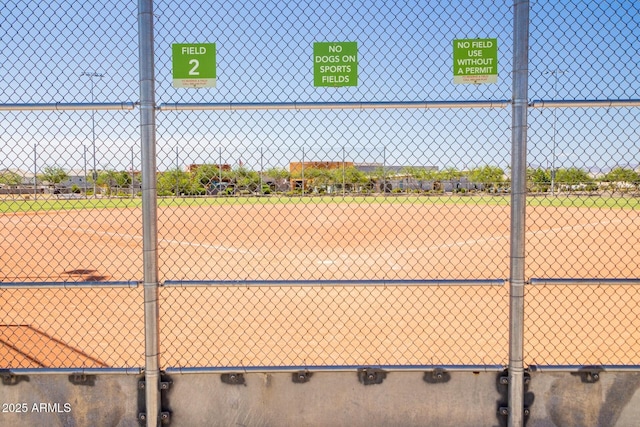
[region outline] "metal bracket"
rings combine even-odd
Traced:
[[[503,417],[507,417],[509,415],[509,411],[508,407],[504,407],[500,406],[498,410],[498,414]],[[523,411],[524,416],[527,417],[530,415],[530,411],[528,407],[525,407]]]
[[[365,385],[381,384],[386,377],[386,371],[378,368],[359,368],[358,371],[358,378],[361,383]]]
[[[161,412],[160,415],[160,420],[163,425],[167,425],[170,424],[171,418],[171,416],[169,412]]]
[[[313,374],[312,372],[304,371],[300,371],[292,373],[292,382],[295,383],[304,383],[309,382],[311,377]]]
[[[508,385],[509,383],[509,379],[508,374],[505,370],[502,375],[499,378],[499,385]],[[529,372],[525,371],[524,374],[523,378],[524,384],[525,386],[530,385],[529,384],[531,380],[531,376]]]
[[[508,404],[509,400],[509,395],[508,391],[509,387],[509,377],[508,370],[506,369],[499,373],[496,382],[496,386],[501,398],[498,402],[497,415],[500,427],[506,427],[508,422],[509,410]],[[523,376],[524,388],[523,402],[524,406],[523,411],[523,426],[526,426],[530,413],[530,408],[533,403],[534,394],[528,391],[528,387],[531,381],[531,375],[526,369]]]
[[[74,385],[89,386],[95,386],[96,378],[98,378],[94,375],[88,375],[81,373],[72,373],[68,378],[70,383]]]
[[[15,385],[23,381],[29,382],[29,377],[25,375],[16,375],[9,373],[3,373],[1,374],[2,378],[2,384],[5,385],[10,386]]]
[[[169,412],[161,412],[160,415],[160,420],[161,424],[166,425],[170,424],[171,416]],[[139,413],[138,416],[138,421],[140,425],[145,426],[146,426],[147,417],[146,413]]]
[[[605,370],[599,366],[586,366],[571,374],[572,375],[576,375],[580,376],[581,382],[590,384],[598,382],[600,379],[600,374]]]
[[[170,389],[172,384],[173,384],[172,380],[167,380],[169,381],[160,381],[159,386],[159,390],[161,391],[165,391]],[[146,388],[146,384],[144,379],[138,381],[138,388],[139,390],[143,390]]]
[[[221,381],[226,384],[235,385],[245,385],[245,379],[243,374],[241,373],[229,373],[227,374],[221,374]]]
[[[171,421],[171,412],[168,403],[167,393],[173,384],[173,381],[165,373],[161,372],[158,386],[161,400],[161,411],[159,415],[159,419],[162,425],[169,425]],[[138,423],[142,426],[147,426],[147,415],[145,405],[145,395],[146,383],[144,377],[138,380],[138,417],[137,415]]]
[[[448,382],[451,378],[451,376],[445,369],[441,368],[437,368],[432,371],[425,372],[423,378],[424,381],[431,384],[440,383],[444,383]]]

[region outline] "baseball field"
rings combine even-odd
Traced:
[[[161,362],[163,366],[269,366],[453,364],[507,364],[508,356],[510,210],[508,197],[364,197],[288,199],[273,198],[161,200],[158,209],[158,268],[161,287],[159,291]],[[66,200],[21,202],[3,201],[0,213],[1,312],[0,341],[3,367],[135,367],[144,365],[144,341],[142,277],[143,241],[140,201]],[[568,197],[529,199],[526,224],[526,278],[640,278],[640,207],[637,199],[603,199]],[[634,285],[527,286],[525,300],[525,352],[527,364],[637,364],[640,323],[635,314],[640,298]],[[440,280],[465,279],[467,283],[414,283],[424,279]],[[193,281],[216,281],[224,283],[195,286]],[[26,283],[41,284],[39,289],[16,287]],[[66,288],[52,287],[50,282],[67,282]],[[87,281],[96,284],[90,287],[73,286]]]

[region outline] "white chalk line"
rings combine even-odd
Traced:
[[[343,264],[349,259],[362,261],[363,255],[369,258],[383,258],[388,259],[398,255],[410,253],[426,253],[450,248],[492,243],[509,240],[510,234],[501,234],[503,235],[461,240],[452,242],[406,249],[396,248],[393,252],[389,251],[359,254],[349,254],[346,259],[339,260],[316,257],[314,261],[308,257],[314,253],[305,251],[298,252],[298,257],[302,256],[307,261],[315,262],[322,265]],[[267,254],[229,246],[173,239],[162,239],[157,242],[172,245],[197,248],[218,252],[235,253],[246,255],[280,258],[289,256],[282,251]],[[525,236],[527,237],[580,230],[624,223],[633,220],[632,218],[607,220],[582,224],[569,225],[531,231],[526,231]],[[28,223],[34,227],[59,230],[82,234],[113,237],[133,241],[143,241],[142,236],[130,234],[95,230],[77,227],[36,223]]]
[[[102,236],[115,237],[123,240],[138,241],[142,241],[143,237],[139,235],[135,235],[124,233],[101,231],[83,228],[57,225],[42,224],[40,223],[32,225],[38,228],[42,228],[74,232],[72,233]],[[251,251],[227,246],[210,244],[172,239],[159,239],[157,243],[190,247],[202,248],[219,252],[223,252],[245,254],[256,254]]]

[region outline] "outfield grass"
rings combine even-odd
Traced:
[[[394,194],[383,196],[346,196],[336,195],[314,196],[287,196],[283,195],[218,197],[167,197],[158,199],[158,207],[203,206],[239,205],[316,204],[356,203],[363,204],[461,205],[498,206],[507,206],[511,203],[509,194],[499,195],[400,195]],[[141,199],[115,198],[77,199],[42,199],[32,200],[5,199],[0,201],[0,213],[7,213],[99,209],[139,209],[142,205]],[[527,206],[538,207],[554,207],[601,208],[640,209],[640,197],[584,196],[557,196],[553,197],[530,195],[527,199]]]

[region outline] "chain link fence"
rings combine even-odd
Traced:
[[[141,295],[132,284],[116,286],[74,287],[70,285],[67,289],[49,288],[2,287],[2,299],[0,335],[3,368],[131,368],[144,366],[143,352],[139,351],[144,345],[143,313],[139,308],[143,303]]]
[[[616,108],[530,108],[529,117],[529,147],[530,189],[527,214],[527,264],[530,279],[540,278],[541,284],[528,286],[525,301],[525,363],[543,365],[638,365],[634,312],[638,295],[637,286],[602,282],[607,278],[631,279],[640,277],[638,242],[640,179],[640,151],[637,107]],[[538,100],[557,101],[598,100],[637,100],[640,87],[636,78],[640,46],[635,42],[639,29],[638,4],[624,0],[599,4],[536,2],[531,5],[530,96],[535,107]],[[546,282],[542,279],[600,279],[590,283]]]
[[[237,285],[208,287],[181,285],[167,285],[161,292],[163,302],[161,316],[163,332],[162,354],[166,355],[165,363],[173,367],[280,366],[416,365],[490,365],[503,360],[507,339],[508,298],[504,283],[497,282],[476,286],[455,284],[427,285],[390,284],[382,286],[357,284],[312,285],[248,286]]]
[[[160,289],[160,341],[162,366],[413,364],[508,364],[508,281],[510,271],[511,129],[513,10],[508,4],[476,1],[464,5],[450,2],[187,2],[159,1],[154,4],[155,47],[157,236]],[[5,43],[0,84],[0,276],[3,307],[4,367],[134,366],[142,364],[141,295],[137,288],[104,291],[98,284],[143,281],[142,158],[140,141],[137,10],[132,2],[63,3],[55,5],[10,0],[0,13]],[[638,279],[640,151],[637,108],[546,108],[554,101],[638,99],[638,4],[626,1],[595,4],[542,2],[531,3],[526,244],[526,279]],[[528,364],[638,364],[631,327],[636,285],[526,285],[525,360]],[[499,80],[494,84],[453,84],[453,39],[497,39]],[[186,89],[172,86],[172,45],[176,43],[216,43],[216,88]],[[319,87],[314,85],[314,46],[316,42],[357,42],[357,86]],[[11,350],[21,341],[37,349],[44,338],[61,345],[43,353]],[[73,289],[15,289],[12,284],[67,284]],[[599,331],[602,341],[576,329]],[[73,288],[72,283],[95,284],[96,288]]]

